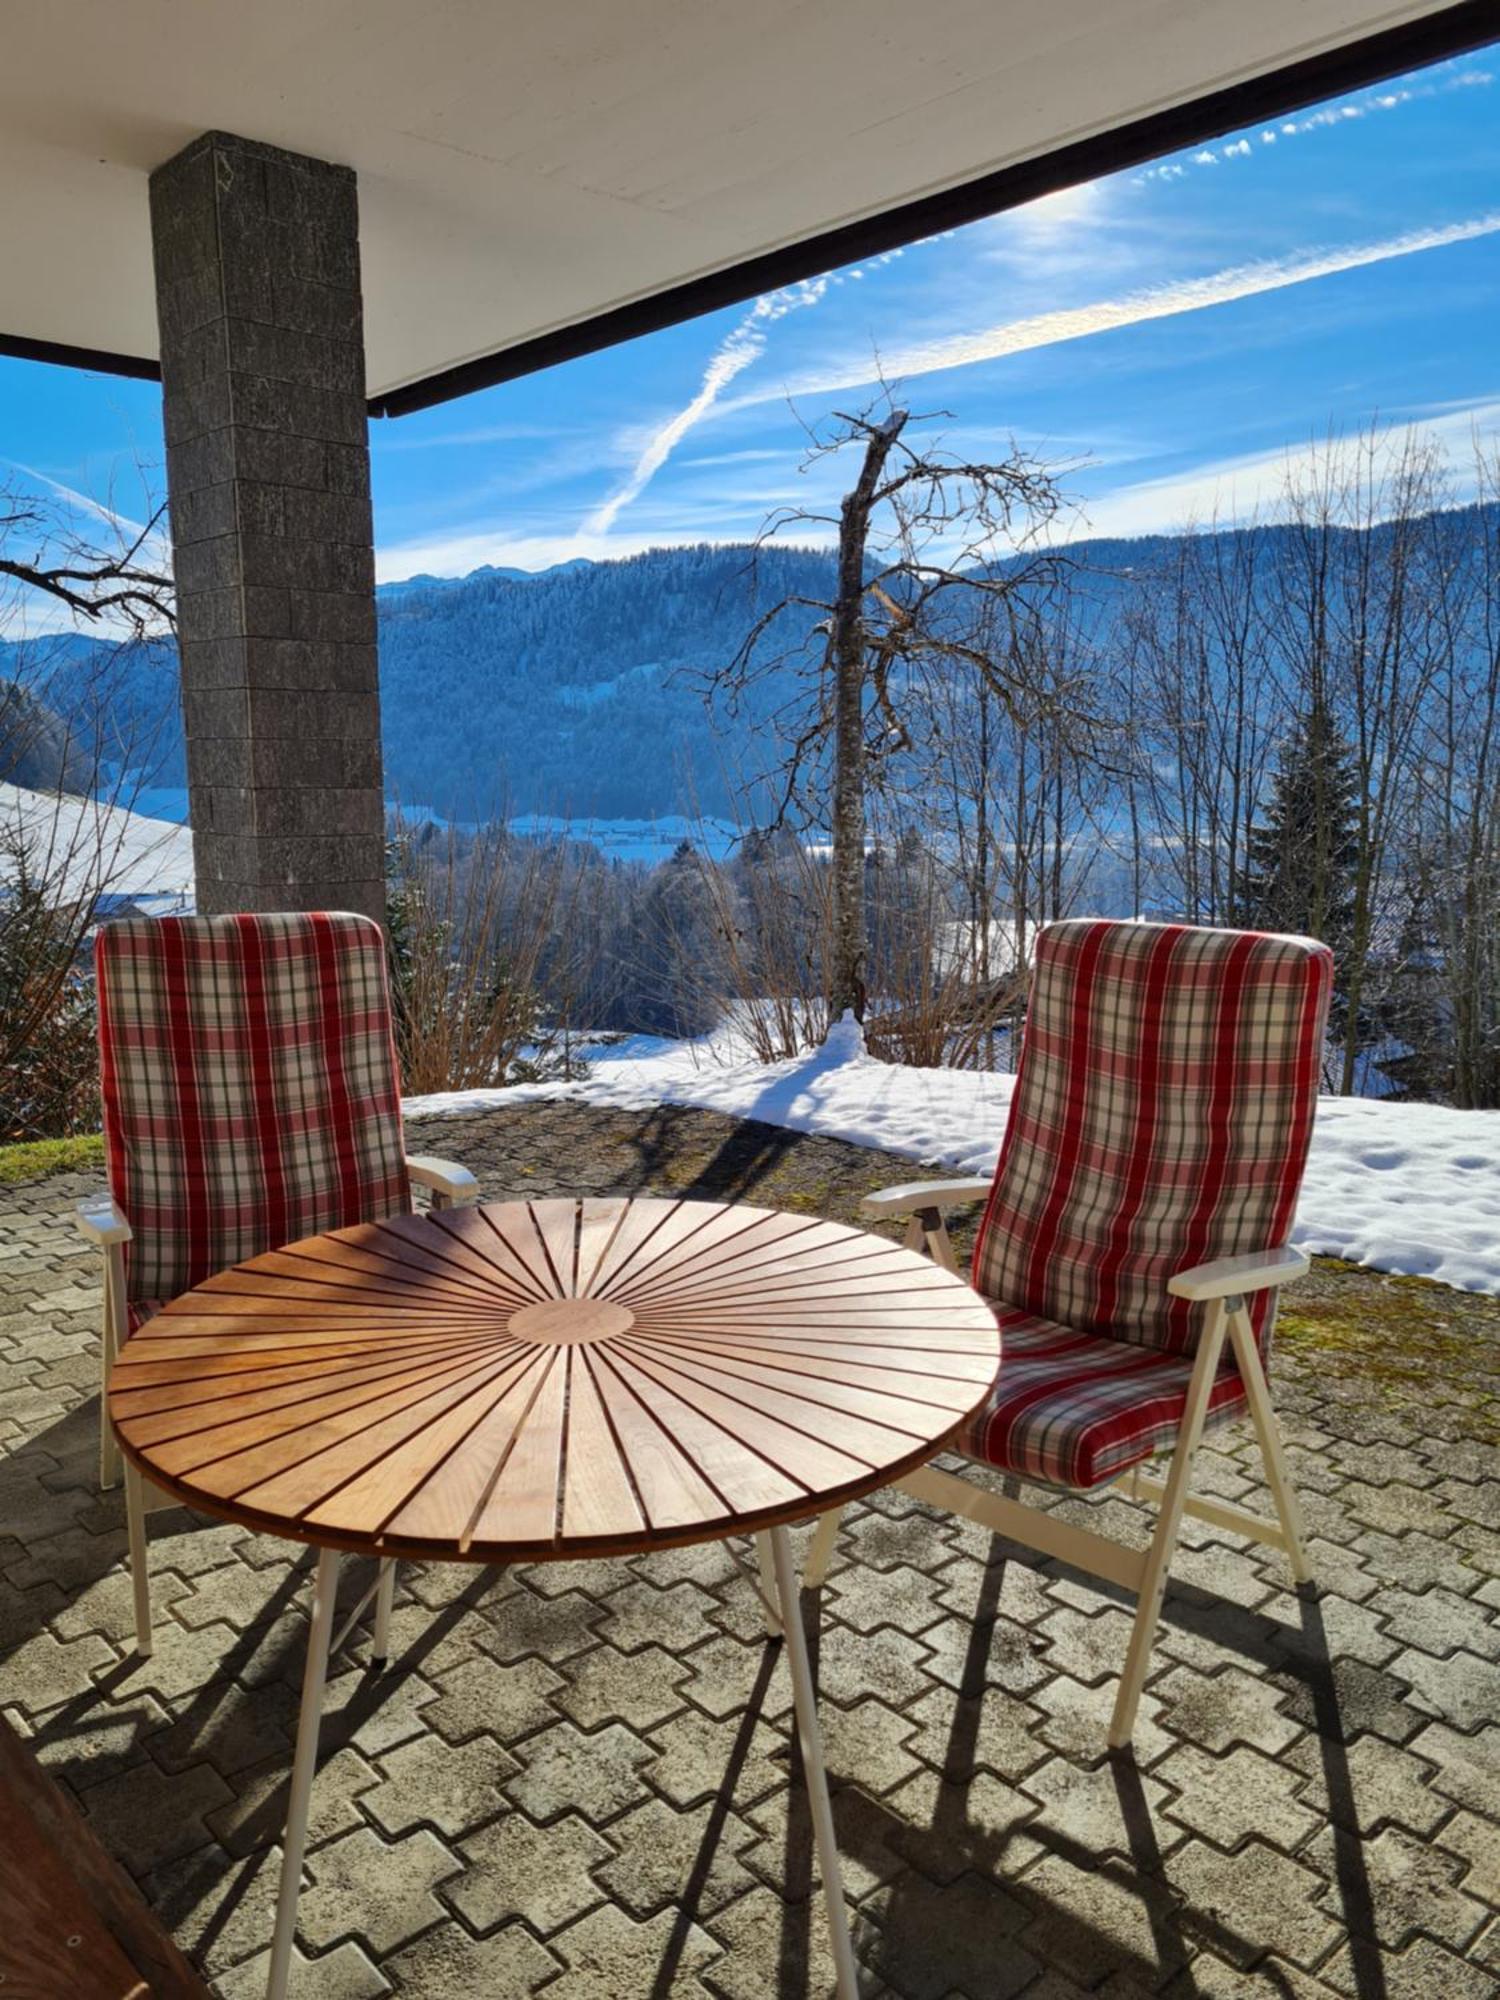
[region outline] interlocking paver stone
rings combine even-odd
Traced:
[[[1412,1649],[1398,1656],[1389,1671],[1410,1683],[1413,1700],[1422,1708],[1464,1730],[1472,1730],[1500,1714],[1500,1658],[1481,1658],[1463,1649],[1442,1658]]]
[[[876,1931],[866,1952],[873,1969],[914,2000],[944,2000],[953,1992],[1002,2000],[1023,1992],[1041,1968],[1017,1935],[1026,1918],[1025,1909],[1001,1888],[970,1873],[941,1886],[918,1874],[906,1873],[875,1902]]]
[[[664,1991],[674,1995],[705,1995],[709,1992],[698,1975],[719,1953],[713,1939],[696,1924],[678,1921],[668,1910],[638,1924],[618,1905],[605,1905],[549,1940],[551,1948],[564,1960],[567,1970],[547,1991],[557,2000],[614,2000],[618,1995]]]
[[[459,1857],[424,1827],[395,1842],[383,1842],[371,1827],[362,1827],[312,1852],[307,1860],[311,1879],[304,1889],[299,1910],[299,1930],[316,1951],[352,1934],[367,1941],[378,1955],[389,1954],[444,1915],[434,1890],[462,1869]]]
[[[316,1993],[318,2000],[376,2000],[393,1989],[390,1982],[359,1946],[347,1940],[332,1951],[311,1960],[294,1944],[290,1985],[294,1992]],[[269,1950],[254,1955],[220,1974],[215,1983],[222,2000],[264,2000],[269,1961]]]
[[[681,1581],[663,1589],[637,1579],[611,1594],[604,1602],[605,1615],[595,1634],[625,1654],[648,1647],[687,1648],[702,1637],[709,1616],[716,1609],[714,1599],[693,1582]]]
[[[638,1772],[652,1757],[651,1746],[618,1722],[586,1736],[569,1723],[559,1723],[518,1747],[523,1769],[504,1784],[508,1797],[534,1819],[544,1823],[575,1807],[594,1822],[606,1820],[640,1798],[643,1788]]]
[[[240,1856],[275,1843],[280,1838],[286,1817],[289,1783],[289,1758],[279,1755],[258,1768],[235,1773],[235,1795],[207,1815],[207,1824],[217,1839],[232,1853]],[[364,1824],[354,1801],[379,1783],[379,1775],[354,1748],[346,1747],[321,1760],[310,1812],[309,1837],[314,1846]]]
[[[556,1665],[597,1642],[596,1626],[604,1614],[601,1606],[575,1589],[549,1599],[525,1588],[509,1596],[493,1609],[488,1629],[481,1641],[487,1653],[507,1665],[536,1654]]]
[[[439,1697],[422,1708],[421,1723],[451,1743],[460,1743],[477,1734],[490,1734],[503,1744],[513,1742],[557,1721],[557,1710],[550,1696],[569,1685],[562,1675],[540,1658],[525,1658],[499,1669],[492,1660],[483,1657],[463,1662],[433,1677]]]
[[[1331,1760],[1327,1745],[1310,1733],[1291,1749],[1285,1761],[1290,1766],[1310,1772],[1310,1780],[1301,1793],[1303,1804],[1320,1817],[1332,1816],[1342,1824],[1373,1833],[1391,1819],[1419,1834],[1429,1834],[1451,1809],[1451,1804],[1432,1785],[1433,1767],[1424,1760],[1369,1733],[1347,1746],[1338,1748]]]
[[[609,1644],[576,1658],[555,1704],[583,1730],[590,1730],[615,1717],[637,1731],[647,1731],[684,1707],[683,1684],[690,1674],[686,1661],[655,1645],[625,1657]]]
[[[1121,1865],[1101,1867],[1050,1854],[1019,1880],[1016,1890],[1031,1918],[1020,1941],[1041,1963],[1056,1968],[1087,1988],[1098,1986],[1107,1976],[1124,1973],[1149,1989],[1188,1960],[1189,1950],[1180,1933],[1177,1900],[1167,1886],[1153,1875],[1138,1876]]]
[[[691,1709],[652,1730],[649,1736],[658,1753],[642,1770],[652,1785],[679,1808],[689,1807],[726,1789],[741,1808],[785,1782],[791,1751],[785,1731],[746,1711],[717,1721]]]
[[[1319,1264],[1279,1334],[1275,1389],[1311,1527],[1317,1591],[1294,1591],[1281,1555],[1190,1523],[1129,1756],[1104,1747],[1129,1622],[1120,1595],[891,1488],[846,1513],[828,1586],[804,1608],[818,1673],[864,2000],[1418,2000],[1500,2000],[1500,1518],[1492,1420],[1500,1383],[1500,1303]],[[315,2000],[551,1994],[563,2000],[827,2000],[833,1984],[782,1648],[767,1649],[757,1594],[728,1549],[712,1545],[631,1559],[493,1569],[402,1563],[388,1671],[371,1671],[369,1610],[333,1663],[295,1977]],[[74,1175],[0,1191],[0,1709],[72,1789],[224,2000],[260,2000],[310,1603],[311,1556],[276,1539],[170,1508],[150,1521],[158,1654],[135,1663],[121,1492],[96,1493],[97,1268],[71,1238],[67,1207],[93,1180]],[[854,1148],[668,1107],[642,1115],[560,1102],[412,1128],[413,1146],[468,1160],[488,1193],[594,1187],[742,1197],[852,1218],[859,1194],[912,1168]],[[1405,1397],[1343,1337],[1399,1289],[1406,1350],[1429,1320],[1446,1340],[1419,1396]],[[1265,1487],[1248,1429],[1209,1438],[1194,1487],[1264,1509]],[[1080,1502],[1024,1488],[1024,1499],[1143,1547],[1150,1515],[1116,1495]],[[370,1565],[349,1564],[342,1602],[353,1605]]]
[[[501,1805],[500,1782],[517,1770],[516,1760],[491,1737],[477,1735],[458,1747],[437,1736],[427,1735],[410,1739],[386,1752],[380,1761],[383,1778],[363,1799],[363,1809],[390,1836],[423,1822],[431,1823],[441,1834],[451,1837],[467,1832],[491,1816]]]
[[[517,1915],[545,1935],[572,1921],[604,1898],[588,1872],[615,1853],[610,1844],[572,1812],[542,1829],[512,1810],[460,1843],[464,1873],[447,1887],[444,1894],[470,1925],[482,1933]]]
[[[1254,1677],[1234,1667],[1210,1677],[1181,1666],[1155,1683],[1153,1691],[1168,1708],[1163,1720],[1169,1729],[1211,1752],[1220,1752],[1240,1743],[1275,1752],[1282,1749],[1300,1733],[1297,1722],[1279,1711],[1284,1698],[1281,1689],[1266,1679]]]
[[[224,1779],[206,1762],[169,1775],[148,1759],[85,1789],[79,1796],[99,1838],[122,1856],[133,1872],[144,1873],[199,1846],[209,1838],[204,1816],[234,1797]]]
[[[1434,1937],[1458,1951],[1477,1936],[1492,1911],[1459,1886],[1467,1871],[1465,1861],[1436,1843],[1418,1839],[1401,1828],[1391,1827],[1363,1845],[1362,1858],[1369,1885],[1370,1934],[1386,1946],[1399,1947],[1420,1931]],[[1312,1843],[1312,1857],[1331,1857],[1334,1837],[1326,1830]],[[1334,1890],[1325,1893],[1325,1905],[1338,1901]]]
[[[1500,1985],[1493,1972],[1473,1954],[1456,1954],[1430,1938],[1419,1938],[1400,1956],[1383,1960],[1381,1991],[1391,2000],[1494,2000]],[[1321,1968],[1322,1976],[1337,1993],[1351,2000],[1362,2000],[1372,1989],[1368,1958],[1344,1948]]]
[[[1046,1760],[1047,1747],[1040,1734],[1037,1710],[1003,1695],[963,1696],[946,1684],[932,1689],[907,1711],[908,1726],[917,1725],[907,1739],[908,1750],[949,1777],[961,1779],[974,1769],[987,1768],[1000,1777],[1014,1781]],[[1089,1740],[1095,1746],[1100,1738],[1095,1730]]]
[[[750,1886],[753,1878],[738,1855],[757,1839],[753,1828],[717,1801],[680,1813],[660,1799],[651,1799],[612,1824],[609,1835],[619,1852],[595,1871],[598,1882],[637,1917],[645,1917],[668,1904],[685,1903],[699,1922]]]
[[[517,1996],[534,1992],[557,1974],[559,1962],[519,1924],[511,1924],[483,1939],[472,1939],[450,1924],[438,1927],[393,1956],[388,1963],[402,1990],[422,1996],[422,2000],[488,2000],[488,1996]]]
[[[1168,1864],[1167,1877],[1187,1903],[1182,1920],[1186,1932],[1234,1963],[1249,1967],[1271,1946],[1308,1970],[1338,1941],[1339,1927],[1316,1903],[1325,1881],[1316,1871],[1276,1851],[1260,1840],[1251,1840],[1231,1857],[1197,1840],[1177,1851]]]
[[[1231,1850],[1254,1834],[1287,1852],[1294,1852],[1320,1823],[1320,1815],[1296,1802],[1301,1781],[1295,1769],[1242,1745],[1220,1757],[1211,1757],[1194,1744],[1181,1744],[1154,1767],[1154,1775],[1178,1792],[1167,1809],[1171,1817],[1221,1847]]]
[[[1434,1788],[1448,1797],[1492,1818],[1500,1819],[1500,1722],[1491,1723],[1472,1734],[1460,1734],[1443,1723],[1431,1723],[1411,1743],[1412,1751],[1435,1764]]]

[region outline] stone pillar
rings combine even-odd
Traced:
[[[150,189],[184,715],[198,904],[201,911],[343,908],[383,916],[383,820],[370,488],[355,174],[351,170],[217,132],[203,135],[152,175]]]

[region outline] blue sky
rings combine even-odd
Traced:
[[[371,426],[380,575],[459,574],[487,561],[535,568],[576,555],[623,555],[653,544],[752,536],[774,506],[828,502],[847,467],[801,473],[806,430],[869,399],[881,369],[967,454],[1002,454],[1010,435],[1058,466],[1080,531],[1138,534],[1269,503],[1286,459],[1329,431],[1369,424],[1430,426],[1454,449],[1458,493],[1471,430],[1500,431],[1500,45],[1066,193],[794,289],[415,416]],[[0,359],[0,455],[35,476],[138,516],[141,478],[162,482],[159,400],[155,387]]]

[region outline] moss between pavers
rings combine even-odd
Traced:
[[[1420,1405],[1429,1415],[1438,1400],[1463,1434],[1479,1442],[1500,1443],[1500,1299],[1457,1291],[1422,1277],[1381,1274],[1342,1260],[1318,1258],[1308,1279],[1285,1291],[1275,1333],[1280,1352],[1314,1368],[1323,1357],[1336,1360],[1341,1374],[1366,1384],[1384,1405],[1397,1410]]]
[[[103,1135],[95,1133],[0,1146],[0,1185],[10,1185],[41,1178],[58,1173],[104,1166]]]

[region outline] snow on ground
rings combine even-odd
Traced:
[[[407,1100],[408,1116],[461,1113],[556,1098],[572,1098],[613,1108],[644,1109],[664,1102],[699,1107],[863,1144],[967,1174],[993,1170],[1015,1081],[1009,1075],[887,1066],[866,1055],[858,1030],[846,1023],[818,1051],[769,1067],[751,1060],[732,1028],[695,1043],[640,1036],[587,1053],[592,1072],[586,1081],[443,1094]],[[1327,1097],[1322,1101],[1293,1238],[1301,1247],[1389,1272],[1427,1276],[1461,1289],[1500,1294],[1500,1113]]]
[[[104,908],[123,901],[161,913],[192,908],[194,880],[191,838],[185,827],[86,796],[35,791],[0,782],[0,827],[8,851],[14,843],[24,849],[32,876],[45,882],[58,902],[79,900],[101,889]],[[15,859],[10,851],[0,853],[0,888],[15,877]]]

